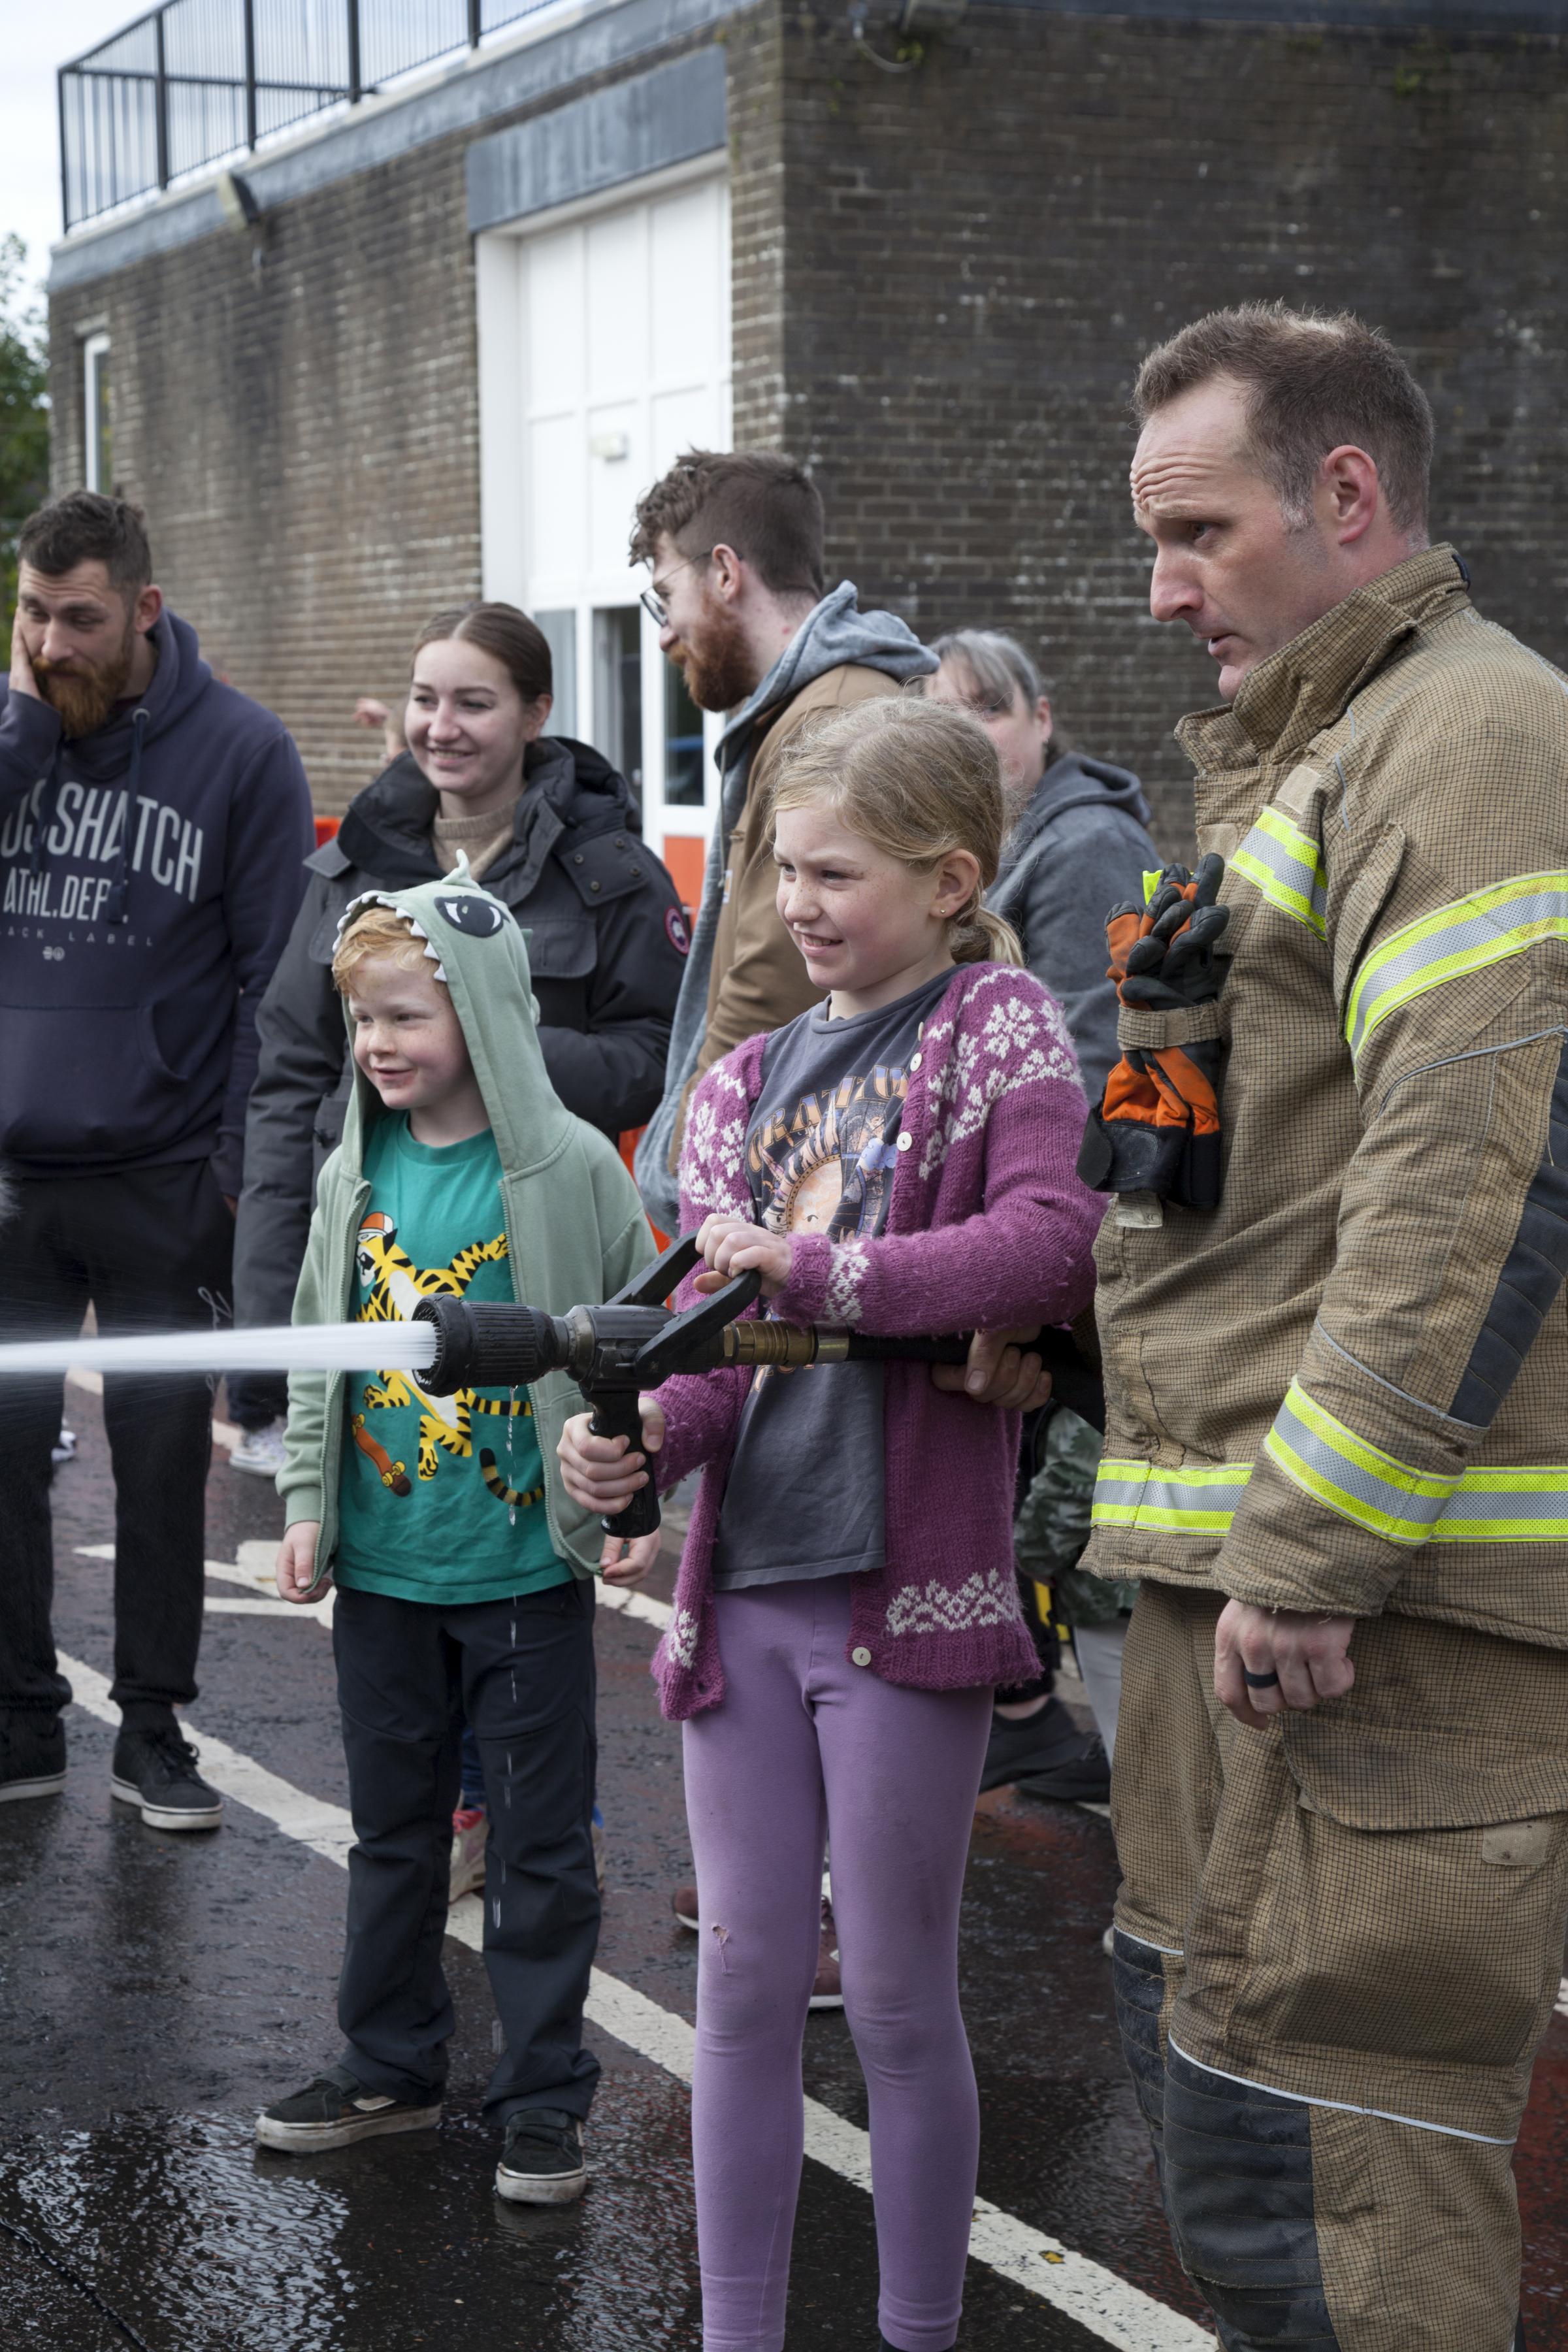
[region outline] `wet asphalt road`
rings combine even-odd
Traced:
[[[555,2213],[501,2206],[489,2187],[499,2138],[479,2117],[491,2053],[491,2012],[480,1958],[447,1939],[458,2027],[442,2130],[297,2161],[255,2152],[252,2114],[336,2057],[331,2011],[346,1881],[341,1869],[234,1801],[216,1836],[161,1835],[108,1800],[110,1727],[76,1707],[67,1795],[0,1809],[0,2346],[35,2352],[111,2352],[138,2338],[153,2352],[700,2352],[687,2089],[660,2065],[595,2031],[605,2071],[591,2128],[592,2188],[581,2206]],[[981,2195],[1182,2312],[1197,2310],[1169,2253],[1144,2139],[1116,2047],[1103,1933],[1116,1881],[1108,1824],[1088,1812],[998,1792],[977,1813],[964,1916],[963,1994],[984,2102]],[[605,1611],[599,1617],[601,1780],[610,1871],[599,1966],[681,2020],[694,2016],[695,1942],[668,1918],[668,1888],[689,1873],[676,1731],[659,1720],[647,1669],[654,1630]],[[317,1799],[345,1804],[328,1632],[310,1619],[210,1613],[192,1724]],[[876,2271],[869,2198],[809,2161],[795,2239],[789,2352],[874,2352]],[[1531,2352],[1568,2352],[1568,2019],[1555,2019],[1519,2158]],[[57,1638],[63,1653],[110,1671],[110,1563],[80,1553],[112,1538],[112,1505],[97,1403],[73,1388],[68,1405],[82,1453],[57,1479]],[[960,2343],[966,2352],[1092,2352],[1105,2338],[975,2261]],[[268,1484],[236,1475],[217,1451],[209,1487],[208,1559],[226,1563],[279,1532],[282,1515]],[[865,2093],[842,2016],[827,2013],[808,2026],[805,2088],[830,2111],[864,2127]],[[242,1584],[212,1580],[208,1598],[241,1598]],[[94,2307],[85,2284],[133,2332]]]

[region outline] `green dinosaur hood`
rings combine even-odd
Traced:
[[[478,1077],[505,1176],[527,1176],[550,1165],[582,1124],[567,1111],[552,1087],[540,1045],[525,938],[507,905],[471,879],[465,862],[443,879],[394,891],[369,890],[350,902],[338,926],[338,941],[355,919],[372,906],[384,906],[406,919],[449,993]],[[384,1113],[376,1091],[357,1066],[342,1144],[345,1171],[359,1177],[371,1126]],[[343,1010],[352,1045],[353,1024],[345,999]]]
[[[441,881],[364,893],[346,908],[339,933],[369,905],[384,905],[405,918],[421,939],[461,1024],[497,1143],[513,1296],[552,1315],[603,1299],[625,1286],[654,1255],[654,1244],[637,1191],[613,1142],[564,1108],[551,1086],[540,1045],[525,938],[506,905],[477,885],[463,866]],[[363,1175],[364,1149],[374,1121],[384,1115],[374,1089],[357,1068],[342,1144],[321,1171],[317,1212],[293,1312],[300,1323],[350,1319],[354,1312],[354,1245],[370,1194]],[[329,1566],[336,1543],[337,1489],[343,1427],[343,1376],[332,1372],[291,1375],[285,1463],[277,1483],[289,1508],[289,1521],[318,1519],[318,1568]],[[561,1483],[556,1446],[566,1418],[583,1409],[582,1396],[565,1372],[551,1372],[530,1391],[543,1463],[547,1514],[557,1554],[585,1574],[596,1565],[603,1538],[597,1520],[571,1501]]]

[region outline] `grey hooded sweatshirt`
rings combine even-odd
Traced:
[[[1099,1103],[1110,1068],[1117,1058],[1117,993],[1107,974],[1106,916],[1115,903],[1143,901],[1142,873],[1163,863],[1147,829],[1151,813],[1138,778],[1129,771],[1074,751],[1063,751],[1051,761],[1005,844],[998,877],[986,895],[986,906],[1007,919],[1020,935],[1028,967],[1061,1004],[1076,1047],[1089,1100]]]
[[[746,1036],[780,1026],[815,1000],[796,950],[756,886],[758,814],[778,746],[810,711],[896,689],[909,679],[934,673],[938,662],[898,616],[883,611],[859,612],[856,586],[847,581],[816,604],[751,698],[730,717],[714,753],[722,778],[720,815],[710,844],[702,895],[672,1026],[663,1097],[637,1150],[636,1176],[650,1217],[668,1234],[676,1232],[679,1208],[675,1166],[691,1083],[710,1063]],[[744,963],[748,986],[731,990],[726,1034],[710,1038],[710,1015],[726,982]]]

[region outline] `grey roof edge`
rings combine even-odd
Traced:
[[[747,5],[747,0],[605,0],[605,4],[558,31],[496,54],[479,51],[455,63],[441,79],[332,121],[297,145],[236,160],[263,211],[395,158],[420,145],[517,110],[594,75],[716,26]],[[52,249],[47,292],[58,294],[210,234],[226,226],[216,195],[214,178],[167,196],[132,216],[79,232]]]
[[[481,50],[454,64],[440,80],[331,121],[290,147],[246,158],[240,165],[263,209],[319,189],[438,138],[519,109],[569,85],[727,20],[749,0],[605,0],[591,13],[560,30],[494,55]],[[982,0],[982,4],[1045,14],[1124,20],[1246,23],[1318,30],[1338,28],[1442,32],[1474,36],[1568,33],[1568,0]],[[47,292],[58,295],[219,230],[226,225],[216,194],[215,178],[171,194],[130,216],[82,229],[52,248]]]
[[[466,154],[468,228],[473,234],[522,218],[723,148],[728,138],[725,54],[719,44],[710,45],[471,143]]]
[[[1552,35],[1568,34],[1568,0],[986,0],[986,4],[1051,15],[1086,16],[1131,21],[1180,21],[1265,26],[1311,32],[1365,29],[1505,37],[1521,33]]]

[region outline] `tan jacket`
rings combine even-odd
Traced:
[[[1195,768],[1198,842],[1226,855],[1231,966],[1217,1004],[1199,1013],[1121,1014],[1123,1043],[1156,1042],[1155,1029],[1213,1017],[1227,1050],[1221,1101],[1227,1160],[1222,1206],[1211,1217],[1172,1209],[1152,1228],[1113,1202],[1097,1248],[1109,1420],[1088,1564],[1101,1573],[1208,1586],[1261,1604],[1374,1613],[1387,1608],[1568,1648],[1568,683],[1549,665],[1473,611],[1454,551],[1439,547],[1411,559],[1335,608],[1246,679],[1233,707],[1198,714],[1178,730]]]
[[[773,719],[751,764],[743,809],[729,842],[723,900],[716,933],[709,988],[706,1029],[691,1086],[714,1064],[751,1036],[780,1027],[819,1001],[822,992],[812,985],[803,958],[777,915],[777,877],[767,835],[771,796],[784,745],[813,716],[899,690],[898,680],[868,667],[852,663],[827,670],[806,686]]]

